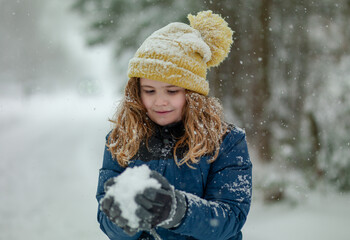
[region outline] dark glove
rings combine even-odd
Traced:
[[[113,197],[111,196],[107,196],[109,197],[104,197],[100,202],[101,209],[112,222],[124,230],[124,232],[131,236],[135,234],[138,230],[127,225],[128,221],[128,220],[122,217],[121,214],[121,210],[119,206],[118,202],[114,201]],[[115,182],[115,178],[112,178],[107,181],[106,182],[104,186],[105,192],[107,192],[108,188],[114,184]]]
[[[177,190],[172,186],[169,183],[165,178],[156,171],[151,171],[150,177],[154,178],[161,184],[161,188],[157,189],[152,187],[146,188],[143,193],[137,194],[135,198],[135,202],[139,205],[137,211],[136,209],[136,214],[141,220],[140,226],[143,226],[145,231],[158,226],[165,228],[171,228],[177,226],[181,221],[185,214],[187,207],[186,200],[184,194]]]

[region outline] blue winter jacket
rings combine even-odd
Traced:
[[[242,235],[241,230],[246,220],[249,210],[251,201],[252,181],[252,165],[249,157],[244,130],[233,126],[223,139],[218,157],[213,163],[208,163],[209,156],[202,157],[199,163],[192,169],[185,164],[179,167],[175,163],[173,159],[169,158],[169,154],[154,156],[146,161],[140,159],[136,159],[130,162],[129,167],[139,166],[145,163],[151,169],[161,173],[176,189],[181,190],[185,193],[188,209],[180,225],[175,228],[170,229],[166,229],[159,227],[156,230],[162,239],[170,240],[174,239],[178,240],[185,239],[232,240],[238,240],[242,239]],[[102,169],[100,169],[97,193],[96,197],[98,201],[105,196],[104,187],[105,181],[122,173],[125,169],[118,164],[112,157],[110,152],[105,148],[103,163]],[[147,232],[139,232],[133,236],[126,235],[122,229],[112,223],[104,213],[98,209],[98,221],[102,230],[111,240],[134,239],[154,239]]]

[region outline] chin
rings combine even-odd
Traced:
[[[155,123],[161,126],[165,126],[172,123],[176,122],[175,120],[169,119],[170,120],[166,119],[156,119],[152,121],[156,122]]]
[[[165,126],[172,123],[171,121],[155,121],[158,125],[163,126]]]

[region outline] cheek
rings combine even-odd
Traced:
[[[146,96],[145,97],[142,93],[141,96],[141,101],[145,108],[148,109],[150,108],[151,104],[150,98],[149,100]]]
[[[181,95],[177,100],[176,102],[176,106],[179,110],[183,111],[184,107],[186,103],[186,100],[185,95]]]

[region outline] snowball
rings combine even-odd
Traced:
[[[115,202],[118,202],[121,210],[121,216],[128,220],[128,225],[133,228],[138,228],[140,219],[137,217],[136,213],[137,205],[135,201],[135,196],[140,193],[141,193],[147,188],[152,187],[158,189],[161,187],[160,183],[155,179],[150,177],[151,170],[145,165],[140,165],[142,166],[132,168],[128,168],[120,175],[116,179],[116,183],[110,187],[106,193],[106,196],[112,196]]]

